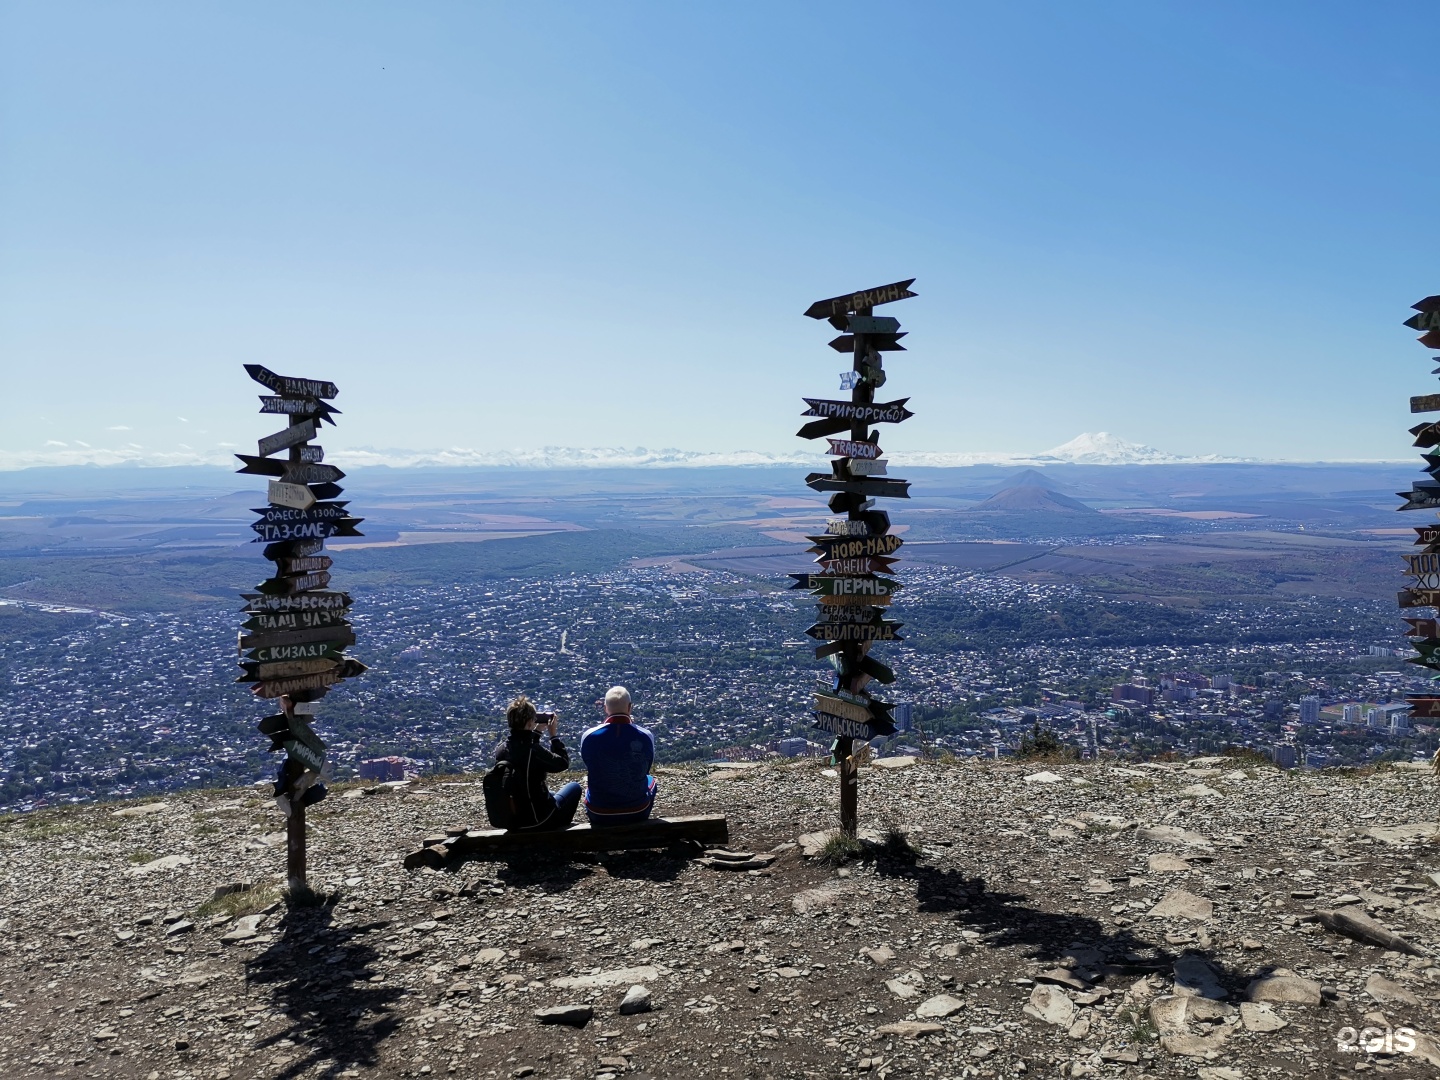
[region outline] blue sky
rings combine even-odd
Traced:
[[[1399,323],[1440,278],[1426,235],[1440,163],[1428,126],[1437,95],[1427,5],[1377,2],[797,3],[71,3],[0,3],[0,467],[121,452],[176,462],[268,434],[241,363],[337,381],[344,413],[327,446],[492,450],[559,445],[796,451],[801,395],[837,395],[840,362],[827,327],[799,316],[812,299],[914,276],[920,297],[889,308],[912,333],[885,390],[911,397],[916,417],[887,435],[887,450],[1031,452],[1101,429],[1175,453],[1313,459],[1408,457],[1408,396],[1432,390],[1427,355]]]

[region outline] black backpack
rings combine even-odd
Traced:
[[[512,826],[515,814],[513,798],[513,787],[516,770],[508,760],[501,760],[481,778],[487,816],[493,828],[508,829]]]

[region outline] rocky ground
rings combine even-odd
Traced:
[[[323,906],[287,908],[273,888],[285,860],[279,816],[260,791],[189,792],[152,805],[100,805],[0,819],[6,873],[0,888],[0,1076],[15,1077],[531,1077],[613,1080],[623,1077],[1068,1076],[1246,1078],[1374,1073],[1418,1077],[1440,1074],[1440,843],[1436,780],[1424,771],[1287,773],[1226,759],[1137,766],[895,763],[862,772],[862,823],[902,828],[913,847],[875,845],[839,866],[808,856],[838,817],[837,779],[816,762],[662,770],[662,807],[673,813],[726,812],[734,850],[777,855],[762,869],[726,870],[671,851],[537,858],[406,871],[401,860],[425,835],[483,821],[476,778],[341,790],[311,811],[312,885],[334,894]],[[216,890],[239,882],[257,887],[215,899]]]

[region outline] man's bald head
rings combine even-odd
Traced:
[[[617,685],[608,690],[605,695],[604,702],[606,714],[610,716],[625,715],[630,715],[632,707],[631,695],[625,687]]]

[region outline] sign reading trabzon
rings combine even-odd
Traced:
[[[874,643],[899,640],[900,623],[882,618],[901,583],[879,574],[890,573],[902,541],[891,533],[890,515],[874,508],[878,498],[909,498],[909,482],[891,477],[871,425],[902,422],[912,417],[905,398],[877,403],[874,393],[888,380],[881,354],[905,353],[899,319],[873,314],[873,307],[915,296],[908,280],[816,301],[804,313],[811,318],[826,319],[843,334],[829,343],[832,349],[852,356],[852,370],[841,376],[841,389],[850,391],[850,399],[805,398],[805,416],[814,418],[796,433],[803,439],[828,438],[828,452],[835,458],[830,473],[812,472],[804,481],[812,490],[825,492],[832,517],[825,522],[825,535],[808,537],[825,573],[792,575],[795,590],[806,590],[818,604],[816,621],[805,633],[822,643],[814,648],[816,659],[827,659],[834,674],[834,691],[814,693],[813,727],[834,736],[831,754],[840,771],[841,830],[853,836],[858,824],[855,742],[895,733],[888,704],[869,698],[864,688],[872,679],[886,684],[896,679],[892,669],[867,655]]]

